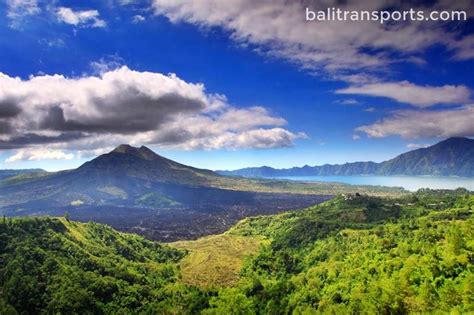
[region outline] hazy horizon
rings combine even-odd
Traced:
[[[255,158],[254,165],[246,165],[241,161],[242,167],[226,168],[205,167],[202,165],[211,165],[216,164],[214,160],[209,161],[209,157],[203,157],[202,163],[196,162],[195,152],[190,152],[186,151],[182,152],[177,151],[173,152],[165,151],[148,146],[152,150],[156,153],[164,157],[175,161],[182,164],[198,168],[209,169],[214,171],[223,170],[230,170],[228,171],[237,170],[243,168],[248,168],[268,166],[277,169],[283,169],[295,167],[314,166],[321,166],[327,164],[341,164],[357,162],[374,162],[378,163],[386,161],[397,156],[394,156],[380,160],[351,160],[343,161],[338,163],[330,162],[315,164],[306,163],[297,165],[295,164],[288,164],[288,166],[279,167],[268,164],[263,164],[265,163],[256,159]],[[41,167],[45,164],[50,164],[39,161],[33,164],[37,166],[28,168],[38,168],[43,169],[49,172],[54,172],[72,169],[76,168],[87,162],[92,160],[102,154],[98,154],[97,156],[92,156],[82,159],[79,161],[75,161],[76,164],[63,168],[51,168]],[[346,156],[344,154],[330,161],[341,160]],[[9,169],[13,170],[18,169],[25,169],[20,167],[15,168],[0,168],[1,169]],[[400,153],[401,154],[417,149],[408,149]],[[212,155],[213,151],[202,152],[202,153]],[[465,138],[472,139],[469,136]],[[111,151],[104,152],[103,154],[110,152]],[[228,153],[232,155],[233,151]],[[140,145],[134,147],[140,147]]]

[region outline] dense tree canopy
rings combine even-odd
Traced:
[[[183,284],[178,262],[187,252],[146,240],[139,236],[117,232],[109,227],[94,223],[83,224],[57,218],[41,218],[3,219],[0,225],[0,314],[74,313],[80,314],[179,313],[232,314],[385,313],[474,312],[474,195],[464,190],[450,191],[421,190],[415,194],[396,199],[370,197],[362,195],[341,195],[323,204],[303,210],[245,219],[229,231],[228,235],[263,238],[267,239],[257,255],[247,259],[241,272],[240,280],[231,287],[197,287]]]

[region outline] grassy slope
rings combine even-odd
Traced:
[[[242,267],[244,259],[252,255],[257,253],[261,245],[266,242],[262,238],[252,237],[246,237],[224,233],[223,234],[204,237],[194,241],[182,241],[169,244],[180,249],[187,249],[189,253],[180,263],[182,278],[184,283],[201,287],[226,286],[234,284],[239,279],[239,272]]]

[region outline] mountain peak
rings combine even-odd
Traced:
[[[106,187],[112,186],[123,187],[120,185],[130,186],[129,182],[123,182],[124,179],[128,178],[134,183],[138,180],[146,181],[148,185],[153,185],[157,183],[170,183],[190,185],[202,185],[208,182],[211,177],[219,176],[212,171],[199,169],[184,165],[156,154],[146,146],[136,147],[127,144],[123,144],[118,146],[110,152],[99,156],[92,160],[85,163],[70,174],[80,174],[81,177],[86,178],[98,177],[97,181]]]
[[[122,144],[118,146],[110,153],[115,153],[133,155],[147,160],[151,160],[156,158],[159,157],[157,154],[147,147],[146,146],[142,146],[139,148],[126,144]]]
[[[146,146],[142,146],[138,149],[139,155],[146,159],[153,159],[159,156],[158,154],[157,154],[153,151],[147,147]]]
[[[461,137],[452,137],[450,138],[449,138],[439,142],[438,144],[458,144],[469,143],[474,142],[474,140],[470,139],[471,138]]]
[[[132,146],[127,144],[121,144],[115,148],[112,152],[121,153],[130,153],[137,152],[138,150],[138,148]]]

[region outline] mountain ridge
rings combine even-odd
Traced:
[[[216,171],[220,174],[227,175],[250,177],[320,176],[340,176],[363,175],[409,175],[454,176],[474,177],[474,140],[469,138],[457,137],[452,137],[437,143],[427,148],[421,148],[406,152],[386,161],[378,163],[370,161],[346,163],[342,164],[326,164],[319,166],[310,166],[296,167],[284,169],[277,169],[267,166],[246,168],[230,171]]]
[[[29,174],[33,174],[46,173],[46,171],[42,169],[38,168],[34,169],[0,169],[0,180],[2,180],[13,177],[18,176]]]

